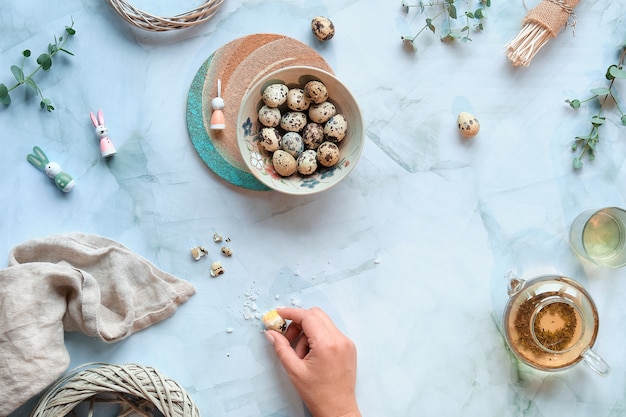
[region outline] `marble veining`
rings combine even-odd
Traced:
[[[51,4],[29,1],[7,3],[0,8],[0,82],[11,83],[10,64],[17,63],[24,48],[40,51],[74,19],[77,34],[66,46],[76,56],[59,58],[49,73],[37,74],[41,88],[56,103],[54,113],[41,112],[33,94],[15,91],[12,105],[0,108],[1,165],[0,254],[28,238],[72,231],[101,234],[124,244],[168,272],[190,281],[198,292],[171,317],[118,343],[106,344],[77,333],[65,334],[72,367],[87,362],[140,363],[154,367],[186,387],[204,416],[308,416],[262,334],[259,313],[278,305],[321,306],[357,344],[359,356],[358,393],[363,416],[612,416],[626,414],[626,313],[623,308],[626,284],[625,270],[604,270],[579,261],[567,246],[567,232],[572,219],[584,209],[624,204],[625,128],[613,121],[603,126],[596,160],[575,173],[571,167],[571,142],[576,135],[587,134],[589,109],[571,110],[564,101],[601,84],[607,67],[617,59],[617,46],[622,43],[626,3],[580,2],[574,37],[569,29],[550,41],[527,68],[513,68],[506,59],[503,46],[517,33],[526,12],[522,1],[492,2],[484,32],[474,34],[468,44],[444,44],[427,32],[420,37],[418,54],[408,53],[399,36],[416,33],[423,21],[414,11],[405,16],[399,3],[379,0],[291,1],[226,0],[211,22],[182,32],[155,34],[132,28],[102,1],[75,0]],[[359,101],[366,132],[364,153],[352,172],[340,185],[315,196],[297,197],[238,188],[217,177],[198,157],[189,138],[185,117],[187,94],[196,71],[213,51],[231,40],[253,33],[276,33],[297,39],[318,51]],[[517,362],[507,348],[499,329],[509,270],[523,277],[556,272],[582,282],[597,303],[601,326],[594,349],[611,365],[611,373],[602,378],[582,364],[558,373],[541,373]],[[66,196],[25,160],[36,144],[76,179],[76,187]],[[117,155],[103,161],[88,113],[102,108]],[[336,25],[336,36],[322,45],[310,33],[309,22],[316,15],[327,15]],[[481,132],[471,140],[462,140],[455,127],[458,112],[469,111],[481,121]],[[232,257],[223,259],[211,239],[215,230],[231,239]],[[200,243],[210,249],[209,259],[192,260],[189,250]],[[221,259],[226,272],[217,279],[209,276],[210,259]],[[168,12],[173,7],[141,1],[138,6]],[[33,406],[30,402],[10,417],[27,416]]]

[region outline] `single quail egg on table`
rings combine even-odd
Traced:
[[[311,28],[314,35],[318,40],[323,41],[327,41],[331,39],[335,34],[335,29],[334,25],[331,20],[325,17],[321,16],[317,16],[312,19],[311,24]]]
[[[479,133],[480,125],[477,119],[471,114],[467,112],[461,112],[457,118],[457,123],[459,131],[462,136],[466,138],[470,138],[475,136]]]

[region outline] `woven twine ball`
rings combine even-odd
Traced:
[[[106,0],[113,9],[126,21],[135,26],[145,30],[157,32],[188,28],[209,20],[217,11],[224,0],[207,0],[198,7],[190,11],[171,17],[161,17],[153,15],[135,7],[125,0]]]
[[[83,402],[89,402],[89,415],[92,417],[96,403],[118,404],[120,408],[118,416],[138,415],[145,417],[159,416],[172,417],[200,417],[200,412],[185,390],[174,381],[164,376],[153,368],[134,364],[120,365],[104,364],[87,364],[69,372],[52,385],[39,401],[31,417],[53,417],[66,416],[76,407]],[[83,369],[96,365],[95,369]]]

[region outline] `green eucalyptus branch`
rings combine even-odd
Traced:
[[[436,24],[440,18],[445,18],[445,21],[440,28],[442,32],[440,36],[442,41],[450,41],[459,40],[464,43],[471,41],[471,31],[480,31],[484,30],[485,9],[491,6],[491,0],[477,0],[477,5],[475,10],[470,9],[470,2],[465,1],[467,9],[460,15],[457,6],[462,0],[434,0],[426,3],[421,0],[416,4],[408,4],[405,0],[400,4],[407,15],[412,8],[418,8],[420,14],[424,14],[428,10],[437,10],[434,14],[426,17],[423,25],[414,36],[401,36],[402,41],[411,45],[414,51],[418,51],[415,41],[424,31],[429,30],[433,33],[437,32]],[[465,16],[465,24],[461,27],[455,26],[453,21],[457,21],[460,16]]]
[[[73,27],[74,23],[72,19],[71,25],[65,27],[65,36],[54,37],[54,43],[48,44],[48,51],[39,55],[36,60],[38,66],[28,74],[25,73],[25,66],[31,55],[31,51],[27,49],[22,52],[22,60],[21,65],[12,65],[10,69],[16,81],[14,85],[10,87],[0,82],[0,104],[9,105],[11,101],[10,93],[21,85],[25,85],[37,95],[40,97],[40,107],[50,112],[55,110],[51,100],[43,95],[42,90],[33,78],[40,70],[49,71],[53,63],[53,58],[59,51],[70,55],[74,55],[64,47],[66,43],[76,32]]]
[[[569,99],[565,101],[574,109],[579,109],[582,104],[592,101],[598,101],[600,105],[597,113],[591,117],[591,126],[590,133],[585,136],[576,136],[572,146],[572,151],[580,150],[579,154],[573,158],[573,169],[580,169],[583,165],[582,160],[586,154],[590,162],[595,159],[596,146],[600,139],[599,129],[606,121],[604,114],[605,107],[610,103],[614,103],[616,109],[620,115],[620,119],[622,126],[626,126],[626,115],[620,105],[620,101],[614,88],[614,84],[617,79],[626,79],[626,71],[623,67],[626,59],[626,44],[624,44],[617,64],[610,65],[605,73],[605,77],[609,82],[608,87],[600,87],[591,89],[591,96],[583,100],[577,99]]]

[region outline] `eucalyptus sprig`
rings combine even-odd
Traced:
[[[59,51],[70,55],[74,55],[64,47],[69,38],[75,35],[74,23],[72,19],[71,25],[65,27],[65,36],[54,37],[54,43],[48,44],[48,51],[39,55],[36,59],[38,66],[27,75],[25,73],[25,66],[31,56],[31,51],[27,49],[22,52],[22,60],[21,65],[12,65],[10,69],[16,81],[15,85],[8,87],[4,84],[0,82],[0,104],[9,105],[11,102],[10,92],[24,84],[40,97],[40,107],[50,112],[54,110],[52,100],[44,96],[39,86],[35,81],[33,77],[41,70],[48,71],[51,67],[53,63],[53,58]]]
[[[564,100],[574,109],[579,109],[582,104],[592,101],[597,101],[599,104],[598,112],[592,116],[590,121],[592,126],[588,135],[584,136],[576,136],[572,146],[572,151],[577,151],[580,147],[580,152],[573,160],[573,166],[576,170],[582,168],[583,164],[582,159],[586,154],[591,162],[595,159],[596,146],[600,138],[599,133],[599,129],[606,121],[606,117],[604,113],[606,106],[612,103],[620,115],[620,121],[622,126],[626,126],[626,115],[620,105],[620,101],[616,93],[614,86],[615,81],[619,79],[626,79],[626,70],[624,70],[624,63],[626,59],[626,43],[621,46],[621,53],[617,64],[610,65],[605,73],[605,77],[608,81],[608,86],[594,88],[590,90],[591,96],[583,100],[577,99],[572,99]]]
[[[429,30],[433,33],[437,32],[436,23],[441,20],[441,33],[440,37],[442,41],[450,41],[459,40],[464,43],[471,41],[471,31],[482,31],[484,28],[484,20],[486,17],[485,9],[491,6],[491,0],[477,0],[473,2],[469,1],[453,0],[435,0],[428,2],[420,1],[416,4],[409,4],[405,1],[402,1],[401,5],[405,13],[409,13],[411,8],[417,8],[420,14],[427,14],[422,27],[412,36],[401,35],[402,41],[411,45],[414,51],[418,50],[415,40],[425,31]],[[460,3],[465,3],[465,10],[461,10],[456,6]],[[460,20],[464,20],[462,26],[454,23]],[[433,12],[428,15],[427,11]],[[476,4],[472,7],[472,3]]]

